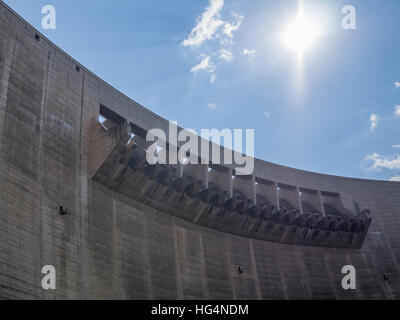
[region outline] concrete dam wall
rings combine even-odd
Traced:
[[[179,166],[165,165],[148,165],[145,160],[146,148],[145,133],[154,128],[168,129],[168,122],[114,89],[59,49],[0,1],[0,299],[400,299],[400,183],[344,178],[292,169],[256,159],[254,173],[248,176],[235,175],[234,166],[216,164]],[[57,286],[55,290],[44,290],[41,286],[43,265],[53,265],[56,271]],[[356,271],[356,290],[342,289],[342,267],[353,265]],[[99,114],[106,120],[99,122]]]

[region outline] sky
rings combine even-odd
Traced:
[[[298,34],[288,40],[288,33],[299,18],[299,0],[152,0],[144,1],[122,0],[116,1],[94,0],[77,1],[73,0],[5,0],[8,5],[58,46],[104,80],[145,107],[185,128],[199,129],[255,129],[254,151],[257,158],[295,168],[329,174],[370,179],[400,181],[400,1],[396,0],[303,0],[302,10],[308,47],[300,52]],[[46,30],[42,28],[42,7],[51,4],[56,10],[56,29]],[[342,20],[348,17],[349,10],[342,13],[342,8],[350,4],[355,10],[355,29],[343,29]]]

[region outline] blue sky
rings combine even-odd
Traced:
[[[400,179],[400,106],[400,83],[399,42],[400,20],[400,0],[342,0],[328,1],[304,0],[304,14],[319,27],[320,35],[303,55],[301,73],[298,69],[297,55],[282,42],[282,33],[297,16],[298,0],[253,0],[249,1],[213,0],[132,1],[72,0],[6,0],[7,4],[51,40],[89,69],[134,100],[169,120],[177,120],[179,125],[199,131],[203,128],[255,129],[255,156],[261,159],[297,168],[336,175],[375,179]],[[42,7],[49,4],[56,8],[56,30],[42,30]],[[356,30],[343,30],[341,23],[344,16],[341,11],[344,5],[352,5],[356,10]]]

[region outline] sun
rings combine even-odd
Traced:
[[[319,36],[317,28],[313,23],[303,18],[301,18],[289,24],[284,33],[284,40],[287,46],[299,54],[302,54],[315,43]]]
[[[300,4],[298,15],[294,20],[289,22],[284,30],[283,35],[283,41],[287,47],[295,52],[299,55],[303,55],[306,50],[311,48],[319,38],[321,34],[320,26],[310,17],[304,15],[302,6]]]
[[[323,10],[323,6],[311,6],[305,7],[303,4],[304,0],[298,0],[298,9],[294,16],[288,16],[287,23],[282,25],[280,30],[277,34],[278,40],[281,44],[280,50],[282,53],[285,49],[294,55],[294,64],[290,64],[290,67],[293,68],[294,74],[294,87],[300,98],[304,91],[306,86],[306,68],[308,65],[306,55],[310,55],[312,50],[318,49],[323,43],[320,43],[328,32],[329,28],[330,19],[325,10]]]

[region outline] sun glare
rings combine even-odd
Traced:
[[[300,2],[298,15],[293,21],[289,22],[283,33],[283,39],[287,47],[294,51],[299,55],[301,55],[308,49],[317,41],[320,36],[320,28],[316,22],[310,17],[304,15],[303,10],[302,3]]]
[[[294,54],[295,58],[294,81],[294,89],[297,95],[298,101],[301,101],[301,97],[305,90],[306,85],[305,68],[307,64],[306,54],[310,53],[311,49],[315,48],[319,42],[327,32],[329,18],[323,11],[321,6],[317,7],[310,7],[304,8],[303,4],[303,0],[298,0],[298,9],[297,14],[289,18],[279,34],[279,40],[284,48]]]
[[[285,31],[284,40],[287,46],[299,54],[302,54],[303,52],[314,44],[318,37],[317,27],[312,23],[303,18],[300,19],[298,19],[290,24]]]

